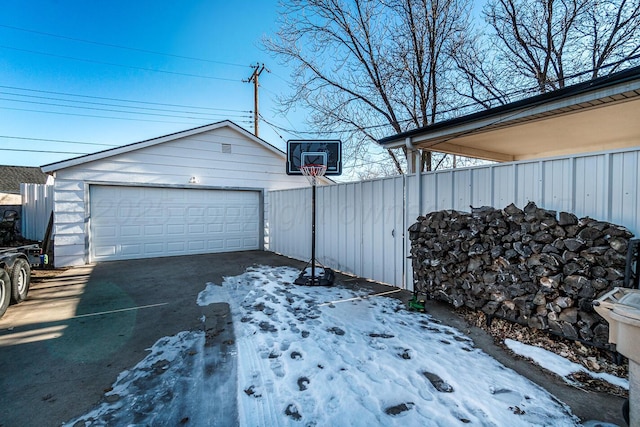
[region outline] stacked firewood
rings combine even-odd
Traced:
[[[573,340],[578,339],[602,347],[608,347],[608,323],[593,310],[592,301],[614,287],[623,285],[628,241],[634,236],[624,227],[588,218],[578,219],[574,214],[541,209],[531,202],[521,209],[512,204],[503,209],[489,207],[473,208],[467,213],[450,210],[433,212],[420,218],[409,228],[415,290],[429,298],[443,300],[457,307],[465,306],[482,311],[490,317],[496,316],[534,328],[546,330]]]

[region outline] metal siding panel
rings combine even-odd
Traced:
[[[385,253],[383,254],[382,263],[384,268],[383,277],[383,281],[390,284],[395,283],[396,264],[394,255],[396,251],[395,238],[396,230],[395,232],[398,206],[396,205],[395,196],[396,190],[394,178],[383,180],[384,190],[382,203],[386,211],[383,220],[383,233]]]
[[[356,218],[356,208],[357,204],[356,195],[356,184],[351,183],[343,186],[342,197],[340,201],[341,204],[339,208],[342,213],[342,218],[345,232],[343,238],[343,244],[344,252],[340,258],[345,260],[344,265],[344,271],[355,274],[357,255],[359,251],[359,236],[358,232],[359,228]]]
[[[362,202],[362,183],[360,182],[354,185],[354,197],[353,199],[356,204],[354,208],[353,218],[358,223],[354,225],[354,237],[353,241],[354,247],[354,254],[356,261],[353,266],[353,272],[359,276],[362,276],[362,272],[364,271],[362,249],[363,244],[364,222],[362,219],[362,212],[365,210]]]
[[[544,162],[543,171],[543,196],[541,202],[536,204],[542,208],[569,212],[572,210],[573,200],[572,190],[573,186],[573,176],[571,170],[571,165],[572,159],[558,159]]]
[[[472,178],[471,171],[467,169],[462,170],[458,170],[452,171],[453,186],[454,192],[452,208],[455,210],[469,212],[472,198]]]
[[[53,211],[54,197],[54,185],[21,183],[22,208],[21,229],[22,236],[31,240],[43,240],[51,213]],[[84,232],[76,228],[74,232]]]
[[[515,185],[514,166],[511,164],[505,164],[503,165],[491,166],[493,174],[493,199],[491,206],[498,208],[507,206],[514,201],[515,195]]]
[[[419,215],[423,215],[430,212],[437,210],[438,184],[436,179],[437,175],[433,173],[429,173],[421,175],[422,185],[422,212],[419,212]]]
[[[381,217],[383,217],[385,208],[382,203],[384,190],[382,181],[377,180],[372,182],[372,192],[371,202],[372,200],[371,212],[373,213],[370,233],[371,243],[369,250],[369,255],[373,262],[372,269],[373,273],[372,278],[379,281],[383,275],[384,267],[383,263],[384,249],[384,230],[381,226]]]
[[[394,251],[392,257],[394,264],[394,281],[389,283],[399,287],[404,287],[403,275],[404,271],[406,258],[404,250],[405,245],[404,242],[405,237],[408,238],[407,226],[405,222],[404,208],[405,204],[404,190],[405,181],[403,176],[394,178],[394,184],[395,188],[394,195],[394,206],[396,206],[395,221]]]
[[[516,196],[514,202],[516,206],[521,207],[525,206],[530,201],[538,202],[541,198],[540,196],[541,192],[541,181],[539,172],[540,170],[540,162],[532,162],[530,163],[518,164],[516,167]]]
[[[576,158],[574,172],[575,194],[574,198],[575,202],[575,213],[578,217],[587,216],[603,219],[607,218],[608,203],[606,200],[605,184],[608,179],[605,177],[604,159],[603,155]]]
[[[472,169],[470,178],[472,181],[473,188],[472,190],[471,205],[475,207],[485,206],[489,206],[492,204],[491,193],[491,168],[488,167],[484,168],[476,168]]]
[[[361,250],[362,262],[362,272],[365,276],[364,277],[372,278],[375,276],[374,261],[372,257],[373,238],[372,236],[374,229],[373,225],[374,221],[374,214],[373,209],[374,205],[373,196],[373,182],[364,182],[362,185],[362,205],[363,209],[362,214],[362,246]]]
[[[453,206],[453,173],[449,171],[444,172],[436,173],[436,179],[437,193],[436,206],[435,211],[440,210],[451,209]]]
[[[612,165],[611,170],[612,180],[611,185],[612,203],[611,216],[614,223],[626,225],[631,229],[638,221],[638,153],[620,153],[612,156]]]

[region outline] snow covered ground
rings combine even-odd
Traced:
[[[446,426],[468,424],[486,426],[579,426],[579,421],[566,406],[540,387],[502,365],[475,347],[472,341],[457,330],[440,324],[428,315],[406,311],[398,300],[382,296],[367,297],[367,292],[339,287],[302,287],[291,284],[299,272],[289,267],[253,267],[240,276],[226,278],[222,284],[208,283],[196,302],[201,305],[227,301],[231,308],[236,338],[234,352],[223,357],[234,357],[238,369],[211,376],[202,374],[208,359],[204,332],[188,331],[159,340],[150,350],[150,354],[135,367],[121,374],[103,402],[90,412],[69,422],[69,426],[177,425],[304,426]],[[237,408],[231,418],[224,408]],[[237,383],[232,379],[223,376],[237,375]]]

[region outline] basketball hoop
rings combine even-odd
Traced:
[[[302,166],[301,165],[300,170],[304,176],[306,176],[308,180],[312,186],[316,186],[317,182],[317,177],[325,176],[324,175],[327,169],[327,166],[323,164],[306,164]]]

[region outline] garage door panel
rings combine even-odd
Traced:
[[[162,254],[164,249],[164,245],[161,243],[146,243],[144,246],[144,251],[146,254],[158,256]]]
[[[179,235],[183,235],[185,232],[185,228],[184,224],[169,224],[167,227],[167,234],[171,236]]]
[[[142,254],[142,245],[140,244],[124,244],[120,245],[120,250],[123,255],[128,256],[137,256],[141,254]]]
[[[164,232],[164,227],[161,225],[145,225],[144,228],[144,236],[152,237],[153,236],[162,236]]]
[[[208,234],[212,234],[223,233],[224,229],[224,224],[222,223],[217,223],[213,224],[208,224],[207,227],[207,232]]]
[[[126,237],[141,236],[141,230],[142,232],[141,226],[137,225],[125,225],[121,227],[121,236]]]
[[[190,235],[200,235],[205,233],[205,224],[189,224],[188,227],[188,231]]]
[[[142,187],[124,187],[91,185],[90,190],[90,245],[92,260],[96,261],[204,253],[259,249],[260,223],[259,193],[254,191],[210,190]]]
[[[95,235],[101,238],[114,237],[116,237],[117,233],[117,230],[115,226],[98,226],[93,230],[94,234]]]

